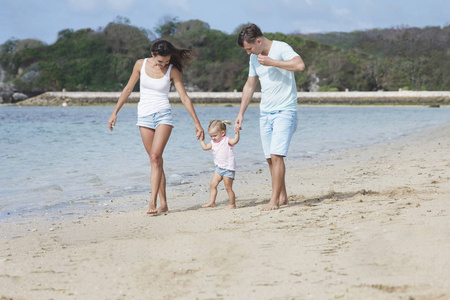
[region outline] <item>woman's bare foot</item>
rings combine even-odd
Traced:
[[[149,207],[149,211],[148,209],[147,214],[158,214],[166,212],[168,212],[168,207],[166,206],[162,206],[157,209],[150,209]]]
[[[151,211],[156,211],[157,207],[157,203],[155,200],[154,203],[151,199],[149,202],[149,206],[147,212],[147,213]]]
[[[202,205],[202,208],[213,207],[215,207],[215,203],[213,203],[209,202],[209,203]]]
[[[150,204],[148,210],[147,209],[147,214],[153,213],[153,212],[157,210],[155,205]]]
[[[235,204],[232,204],[228,205],[226,209],[236,209],[236,205]]]

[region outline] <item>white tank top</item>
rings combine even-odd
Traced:
[[[170,75],[172,64],[170,64],[168,69],[165,75],[161,78],[155,79],[148,76],[145,70],[148,58],[145,58],[140,73],[140,100],[138,104],[138,116],[141,117],[149,115],[165,109],[171,109],[171,106],[169,102],[168,95],[170,88]]]

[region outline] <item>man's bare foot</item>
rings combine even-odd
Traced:
[[[235,204],[232,204],[228,205],[226,209],[236,209],[236,205]]]
[[[147,214],[158,214],[168,212],[168,207],[166,206],[162,206],[157,209],[150,209],[149,207],[149,211],[148,209]]]
[[[285,206],[289,205],[289,200],[287,199],[283,199],[285,200],[280,200],[279,203],[280,208],[281,206]]]
[[[202,208],[213,207],[215,207],[215,203],[213,203],[209,202],[209,203],[202,205]]]
[[[277,210],[279,208],[278,204],[272,203],[274,202],[270,202],[263,206],[264,207],[260,210],[262,211],[266,211]]]

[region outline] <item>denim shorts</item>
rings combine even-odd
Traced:
[[[260,112],[260,130],[261,138],[264,154],[266,159],[271,158],[271,154],[278,155],[285,157],[287,155],[291,139],[298,126],[298,118],[296,110],[284,110],[271,113]]]
[[[222,176],[223,177],[227,177],[233,179],[235,179],[235,171],[233,171],[217,167],[216,166],[215,172]]]
[[[174,126],[173,122],[173,118],[171,109],[165,109],[146,116],[140,117],[138,116],[137,126],[144,127],[152,129],[156,129],[159,125],[169,125],[173,127]]]

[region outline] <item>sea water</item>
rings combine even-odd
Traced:
[[[136,106],[125,106],[120,110],[114,132],[108,130],[107,123],[113,107],[33,107],[1,106],[0,111],[0,219],[36,212],[51,213],[71,203],[79,204],[92,202],[99,203],[110,201],[115,198],[149,191],[150,164],[148,156],[143,146],[136,122]],[[289,159],[305,159],[331,152],[389,142],[425,129],[450,124],[450,108],[406,107],[303,107],[298,108],[299,125],[292,141],[288,155]],[[193,121],[184,107],[175,106],[173,110],[175,125],[163,156],[168,185],[180,185],[206,172],[211,173],[214,169],[212,154],[202,150],[195,136]],[[259,108],[251,106],[246,112],[240,141],[235,147],[238,170],[257,170],[265,164],[259,133]],[[206,132],[210,119],[235,120],[239,107],[199,107],[195,109]],[[229,135],[234,137],[233,126],[229,127]],[[205,142],[210,142],[207,134]]]

